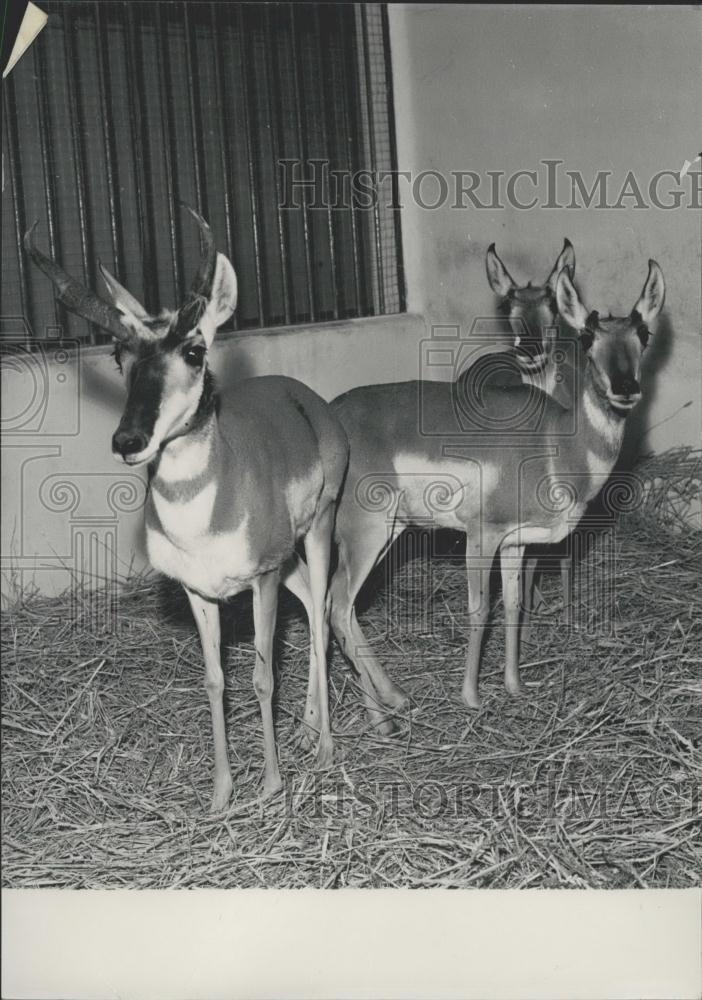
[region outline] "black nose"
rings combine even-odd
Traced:
[[[640,392],[640,386],[636,378],[632,376],[617,376],[612,381],[612,390],[615,395],[626,396],[638,395]]]
[[[141,452],[146,448],[147,442],[145,435],[138,431],[132,428],[118,428],[112,439],[112,451],[119,454],[123,457]]]

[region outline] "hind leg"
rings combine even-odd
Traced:
[[[387,732],[393,728],[391,721],[386,719],[387,710],[397,711],[406,708],[408,701],[406,693],[392,681],[374,654],[358,623],[354,606],[359,591],[375,564],[382,556],[399,532],[397,526],[388,524],[384,518],[375,517],[364,519],[351,530],[339,531],[339,563],[331,583],[331,604],[332,624],[343,652],[360,675],[364,703],[372,723],[382,731]]]
[[[299,733],[300,741],[305,749],[312,749],[320,731],[320,716],[319,699],[320,695],[317,677],[318,673],[313,636],[313,606],[308,569],[305,563],[296,557],[281,581],[301,602],[307,614],[310,632],[310,651],[307,695],[303,722]],[[324,635],[324,649],[328,650],[329,626],[329,607],[330,601],[328,595],[325,608]]]
[[[304,540],[305,551],[308,567],[312,608],[312,631],[311,642],[314,652],[317,694],[316,705],[319,721],[319,739],[316,762],[322,767],[329,766],[333,758],[333,744],[330,725],[327,668],[328,618],[328,597],[330,557],[335,513],[334,504],[330,503],[325,509],[317,514]],[[314,708],[314,698],[310,698],[311,678],[308,693],[308,708]]]

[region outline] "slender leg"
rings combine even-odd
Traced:
[[[318,717],[319,721],[319,738],[317,761],[320,767],[328,767],[333,761],[333,745],[329,714],[329,700],[327,670],[328,618],[328,593],[330,556],[335,514],[335,508],[331,503],[326,509],[317,515],[306,536],[304,542],[309,574],[312,603],[312,642],[316,664]],[[314,704],[314,700],[310,698],[308,689],[308,706]]]
[[[254,688],[260,704],[263,728],[264,746],[264,795],[271,795],[281,787],[282,783],[278,764],[272,710],[272,698],[274,685],[273,668],[273,643],[277,611],[279,571],[275,570],[261,575],[253,581],[253,603],[255,638],[255,664],[253,676]]]
[[[524,560],[524,571],[522,577],[523,581],[522,594],[522,607],[521,630],[520,639],[522,643],[529,642],[531,638],[532,629],[531,618],[534,608],[534,578],[538,560],[534,557],[530,557]]]
[[[199,633],[205,661],[205,684],[210,704],[214,742],[214,756],[215,764],[214,787],[211,803],[211,812],[223,811],[227,804],[232,790],[232,778],[228,759],[223,704],[224,678],[221,665],[220,646],[220,621],[218,604],[204,599],[186,588],[187,594]]]
[[[310,654],[307,696],[303,724],[299,734],[302,745],[307,749],[311,748],[320,731],[320,719],[318,673],[313,636],[313,608],[308,570],[305,564],[296,557],[288,572],[283,577],[282,582],[301,602],[304,606],[308,617],[310,633]],[[328,649],[328,615],[325,615],[325,650]]]
[[[520,678],[519,671],[519,632],[520,610],[520,578],[524,552],[524,546],[502,547],[500,552],[503,596],[505,612],[506,649],[505,685],[508,692],[516,697],[526,694],[527,690]]]
[[[406,708],[409,700],[405,692],[391,680],[377,658],[373,654],[357,620],[354,606],[358,593],[374,566],[381,558],[399,532],[397,526],[389,526],[385,519],[376,516],[367,518],[339,531],[338,566],[331,581],[331,604],[332,624],[343,653],[350,660],[360,676],[365,706],[372,724],[382,732],[389,733],[394,728],[391,720],[386,719],[387,710],[398,711]]]
[[[482,703],[479,694],[479,673],[483,638],[489,610],[489,596],[490,574],[495,552],[499,543],[499,536],[493,537],[484,533],[482,538],[471,539],[467,536],[466,551],[466,561],[469,595],[469,622],[471,630],[467,654],[466,669],[462,691],[462,699],[469,708],[479,709]]]

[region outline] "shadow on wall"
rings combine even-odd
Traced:
[[[656,328],[650,339],[643,357],[641,378],[643,394],[643,398],[633,411],[627,422],[624,440],[617,467],[619,469],[629,469],[641,455],[641,448],[647,434],[651,429],[650,416],[660,389],[660,373],[664,370],[673,351],[674,339],[674,331],[668,311],[664,311],[658,320]],[[681,400],[679,406],[689,405],[687,400]],[[669,414],[670,418],[676,413],[675,409]]]

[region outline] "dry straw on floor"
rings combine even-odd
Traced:
[[[296,729],[304,704],[308,640],[306,626],[293,602],[283,602],[278,631],[277,733],[286,791],[264,805],[256,802],[263,766],[258,706],[251,683],[253,660],[250,598],[244,595],[232,602],[237,641],[225,649],[228,733],[235,787],[229,814],[211,817],[205,812],[211,788],[211,732],[199,644],[186,603],[176,588],[156,579],[132,581],[120,598],[118,628],[111,633],[74,616],[72,599],[27,598],[3,618],[3,873],[5,886],[104,887],[522,887],[692,886],[701,881],[700,798],[702,658],[702,533],[689,512],[699,500],[702,452],[679,450],[647,461],[636,470],[648,485],[643,506],[619,518],[614,534],[601,529],[577,566],[571,626],[566,625],[557,574],[542,584],[546,604],[522,661],[531,696],[516,703],[502,689],[503,640],[500,604],[495,609],[482,672],[483,710],[470,715],[459,700],[467,635],[465,575],[458,542],[440,557],[410,562],[389,583],[369,595],[361,619],[370,642],[395,679],[411,693],[412,709],[392,738],[369,733],[354,678],[335,647],[330,672],[336,763],[327,773],[315,773],[313,757],[297,748]]]

